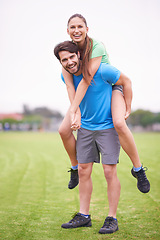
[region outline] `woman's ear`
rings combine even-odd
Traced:
[[[87,26],[87,34],[89,30],[89,29]]]

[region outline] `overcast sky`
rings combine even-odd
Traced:
[[[69,103],[65,85],[61,80],[61,65],[55,57],[53,51],[56,44],[62,41],[70,39],[66,31],[68,18],[73,14],[80,13],[85,17],[88,23],[89,31],[88,35],[98,40],[102,41],[105,45],[110,57],[111,64],[127,75],[132,80],[133,94],[132,111],[141,108],[147,110],[151,110],[155,112],[160,111],[160,0],[100,0],[94,3],[94,0],[82,0],[78,1],[68,0],[0,0],[0,113],[15,112],[21,112],[23,104],[27,104],[31,109],[40,106],[45,106],[54,110],[58,110],[64,114],[69,107]]]

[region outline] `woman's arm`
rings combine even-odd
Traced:
[[[75,95],[76,92],[75,89],[73,82],[73,75],[68,72],[62,67],[62,74],[64,78],[68,94],[68,95],[69,98],[71,105],[74,99]],[[78,106],[76,113],[75,112],[76,118],[76,124],[73,126],[71,126],[72,130],[76,130],[76,129],[80,128],[81,122],[81,114],[80,109]]]
[[[72,122],[72,124],[75,124],[76,120],[75,118],[75,114],[82,100],[85,95],[89,85],[88,84],[84,79],[82,79],[77,88],[75,96],[73,101],[71,105],[70,111]],[[93,77],[97,71],[99,67],[101,62],[102,56],[98,57],[90,59],[89,64],[89,71],[91,75],[90,79],[88,79],[89,81],[87,82],[92,82],[90,81],[94,78]]]
[[[68,94],[68,95],[69,98],[71,105],[73,101],[75,96],[75,88],[73,82],[73,75],[68,72],[62,67],[62,74],[64,78]]]

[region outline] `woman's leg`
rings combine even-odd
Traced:
[[[124,118],[126,109],[125,106],[125,102],[122,94],[119,90],[115,90],[113,91],[112,92],[112,104],[111,102],[112,113],[113,123],[116,130],[118,134],[120,143],[122,147],[132,161],[134,168],[132,168],[131,172],[133,176],[137,179],[137,186],[140,191],[144,193],[146,193],[150,191],[150,184],[146,176],[144,167],[143,169],[140,161],[136,145],[133,136],[126,123]]]
[[[76,166],[78,163],[77,159],[76,158],[76,140],[72,131],[71,128],[69,113],[69,110],[66,115],[59,128],[59,133],[63,142],[63,144],[67,152],[70,159],[71,163],[72,166]]]
[[[69,189],[73,189],[74,188],[78,185],[79,181],[78,170],[78,162],[76,158],[76,140],[72,131],[71,128],[70,120],[69,111],[68,111],[60,127],[59,128],[59,133],[63,142],[63,144],[67,152],[71,162],[71,169],[68,171],[71,173],[70,176],[70,180],[68,186]]]
[[[125,104],[124,98],[122,94],[119,90],[116,90],[112,91],[112,101],[111,105],[113,122],[115,128],[118,134],[120,143],[123,149],[127,154],[131,160],[133,164],[134,167],[137,168],[141,167],[141,164],[137,149],[133,136],[126,123],[125,118],[124,119],[126,109]]]

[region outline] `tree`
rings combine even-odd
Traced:
[[[140,109],[132,113],[131,114],[128,120],[127,119],[127,123],[132,125],[133,126],[141,125],[141,126],[145,127],[154,123],[155,121],[155,114],[153,112],[147,111]]]

